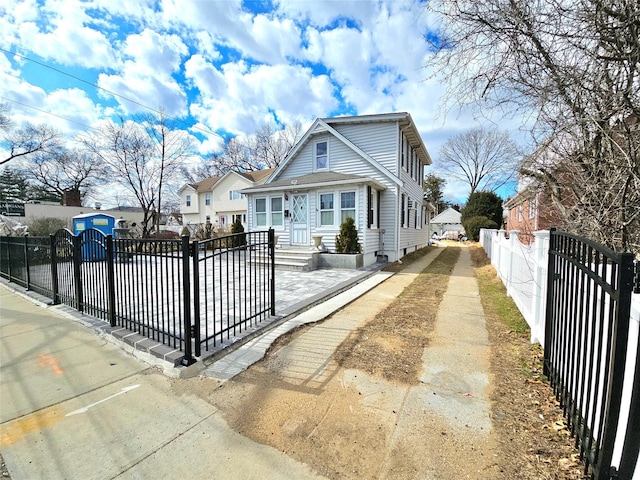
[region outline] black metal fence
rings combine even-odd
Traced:
[[[568,426],[575,438],[585,465],[585,474],[591,469],[592,478],[599,480],[614,478],[631,479],[636,466],[640,444],[640,354],[637,340],[629,341],[631,297],[634,286],[634,256],[630,254],[618,254],[586,239],[552,229],[550,238],[544,361],[544,369],[564,410]],[[625,379],[632,384],[631,405],[622,405],[623,389]],[[615,442],[622,442],[621,457],[617,467],[612,466]],[[626,429],[618,427],[623,410],[628,417]],[[628,354],[636,363],[626,361]],[[635,351],[629,351],[634,344]]]
[[[202,242],[192,241],[186,236],[178,240],[136,239],[114,238],[94,229],[88,229],[76,235],[64,229],[47,238],[29,237],[0,237],[0,276],[47,297],[55,304],[62,303],[107,322],[113,327],[121,327],[183,352],[185,365],[191,363],[204,351],[209,351],[222,343],[234,341],[241,334],[255,328],[275,313],[274,230],[234,234]]]

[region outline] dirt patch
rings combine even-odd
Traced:
[[[493,303],[488,295],[483,295],[481,286],[481,296],[492,352],[491,368],[494,379],[492,397],[492,421],[501,453],[498,460],[502,479],[538,479],[573,480],[586,478],[561,410],[549,384],[542,376],[543,349],[530,343],[528,329],[513,325],[507,326],[499,319],[498,308],[511,308],[517,310],[511,301],[506,307]],[[471,251],[479,283],[503,291],[506,298],[506,292],[484,252],[481,247],[473,247]],[[526,326],[525,320],[520,321]]]
[[[339,348],[333,357],[341,367],[357,369],[393,382],[397,382],[407,385],[415,385],[419,383],[419,375],[422,368],[421,356],[428,344],[430,334],[433,330],[438,307],[446,290],[449,276],[460,254],[459,249],[449,248],[444,251],[386,308],[377,314],[374,319],[356,330]]]
[[[492,392],[492,422],[497,444],[495,458],[490,460],[491,470],[472,474],[466,468],[473,463],[473,455],[463,459],[459,453],[466,450],[449,434],[445,425],[416,412],[413,434],[396,443],[400,411],[422,368],[422,353],[433,330],[436,311],[459,251],[457,247],[449,247],[399,296],[373,318],[349,335],[326,366],[327,375],[319,382],[310,382],[283,375],[277,367],[277,351],[288,346],[312,327],[304,327],[280,339],[264,360],[222,386],[210,379],[175,380],[176,391],[200,396],[216,406],[233,429],[258,442],[270,445],[299,461],[309,464],[318,473],[333,479],[404,478],[445,478],[437,472],[448,470],[453,478],[540,479],[573,480],[581,478],[581,469],[562,421],[562,414],[549,387],[541,376],[540,349],[529,344],[528,334],[518,333],[500,322],[491,302],[483,304],[491,344]],[[425,449],[441,451],[449,465],[441,465],[437,471],[424,466]],[[479,282],[495,281],[495,273],[475,251]],[[434,439],[427,445],[426,438]]]

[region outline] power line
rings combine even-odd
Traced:
[[[79,77],[52,66],[20,54],[0,47],[0,51],[13,55],[64,75],[91,86],[95,88],[106,92],[118,98],[125,100],[169,119],[187,126],[192,129],[208,134],[215,135],[221,138],[224,138],[217,133],[210,130],[206,130],[174,117],[167,115],[163,112],[143,104],[137,101],[119,94],[90,82]],[[59,116],[48,112],[43,113],[49,113],[55,116]],[[34,109],[39,110],[35,107],[29,107]]]
[[[56,117],[66,121],[80,125],[84,127],[98,132],[95,128],[80,122],[71,119],[58,114],[53,113],[49,111],[44,110],[12,99],[1,96],[0,95],[0,99],[20,105]]]

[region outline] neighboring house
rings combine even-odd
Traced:
[[[435,235],[450,237],[457,240],[458,239],[458,235],[464,233],[464,228],[461,222],[461,213],[450,207],[445,210],[431,219],[430,226],[431,224],[431,230]]]
[[[506,231],[514,231],[518,233],[520,241],[525,244],[530,244],[534,241],[533,232],[540,230],[546,230],[559,224],[559,215],[557,209],[555,208],[548,192],[532,185],[525,186],[520,182],[517,195],[507,200],[504,205],[507,217],[506,226]]]
[[[178,191],[181,198],[181,212],[184,225],[195,225],[209,222],[221,229],[227,229],[238,217],[246,229],[247,203],[245,196],[241,191],[249,187],[262,184],[275,169],[264,169],[257,171],[240,173],[231,171],[220,177],[210,177],[194,184],[186,184]]]
[[[335,237],[339,232],[341,223],[349,216],[355,220],[365,266],[382,259],[393,261],[429,243],[429,210],[423,198],[424,166],[431,164],[431,158],[410,115],[406,113],[385,114],[332,118],[318,118],[266,182],[244,190],[248,199],[248,230],[274,228],[280,246],[311,247],[318,238],[329,252],[335,252]]]

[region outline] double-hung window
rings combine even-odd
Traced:
[[[186,195],[186,206],[189,207],[191,206],[191,195]]]
[[[255,216],[256,226],[263,227],[267,225],[267,198],[256,198],[255,203]]]
[[[340,197],[341,201],[340,205],[341,217],[341,222],[345,221],[347,217],[352,217],[355,221],[356,217],[355,213],[356,209],[355,199],[356,195],[355,190],[350,192],[341,192]]]
[[[270,197],[271,215],[271,226],[283,226],[283,197]]]
[[[328,141],[323,141],[315,144],[315,160],[316,170],[325,170],[329,168],[328,149]]]
[[[320,193],[320,226],[334,226],[334,193]]]
[[[206,206],[210,206],[211,204],[211,195],[209,194],[205,194],[205,204]]]
[[[535,217],[536,209],[536,202],[534,198],[531,198],[529,201],[529,218],[531,219]]]

